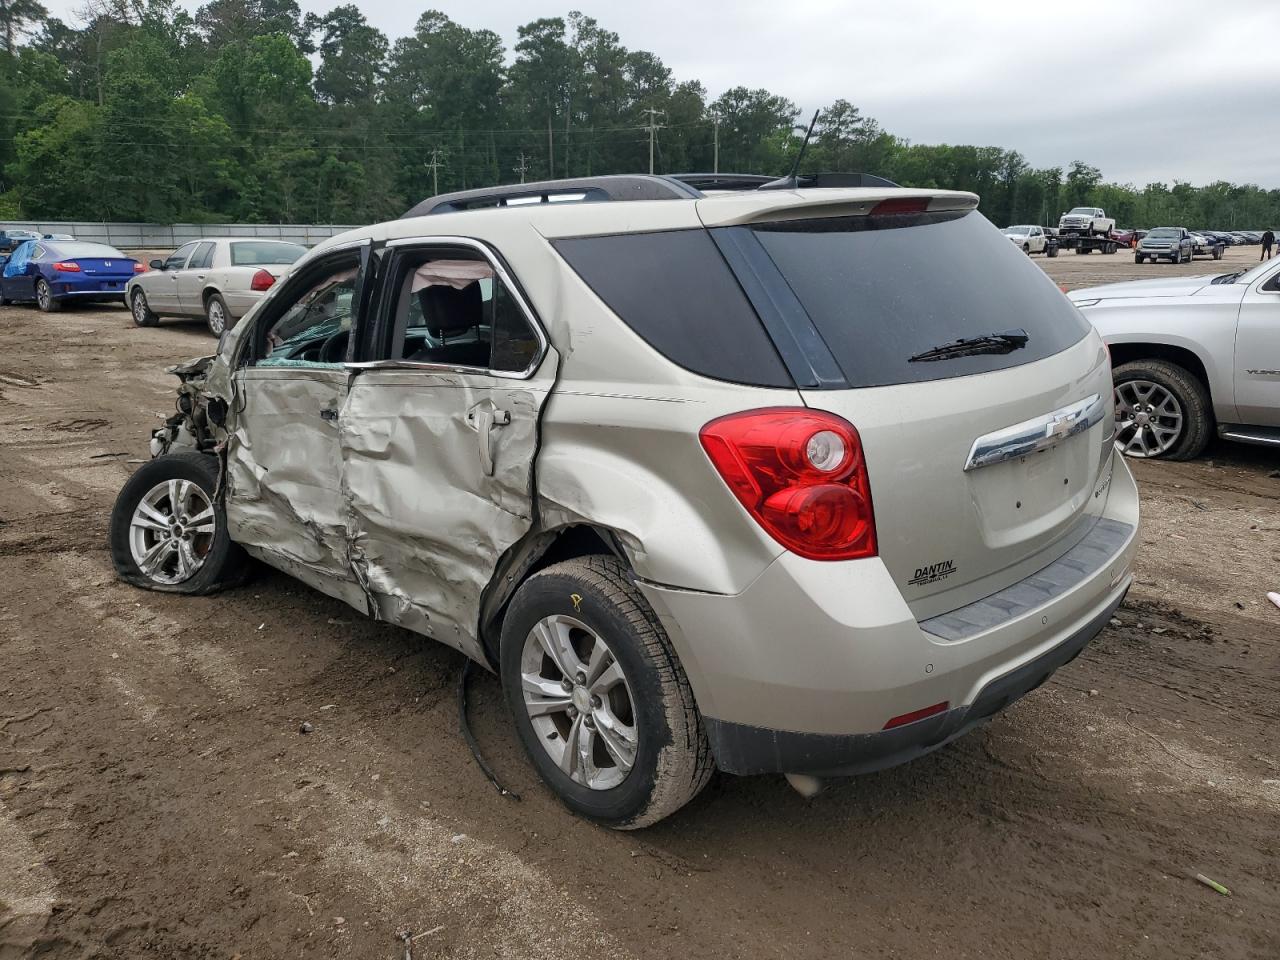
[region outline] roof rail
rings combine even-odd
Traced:
[[[870,187],[896,188],[900,185],[880,177],[862,173],[816,173],[778,179],[769,175],[718,173],[683,173],[670,175],[632,174],[574,178],[473,189],[443,194],[424,200],[402,215],[402,219],[475,209],[568,202],[597,202],[684,199],[700,199],[704,190],[733,190]]]
[[[443,194],[422,201],[403,215],[401,219],[482,208],[575,201],[586,202],[685,199],[696,199],[702,196],[697,189],[678,180],[662,176],[636,174],[574,178],[531,183],[489,187]]]

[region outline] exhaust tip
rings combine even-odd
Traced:
[[[805,799],[811,799],[823,790],[825,786],[825,781],[810,775],[789,773],[784,775],[789,784]]]

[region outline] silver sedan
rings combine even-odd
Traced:
[[[163,317],[195,317],[205,319],[212,334],[218,336],[248,311],[307,249],[299,244],[276,240],[231,237],[200,240],[187,243],[165,258],[151,260],[149,270],[131,280],[126,288],[126,301],[138,326],[153,326]]]

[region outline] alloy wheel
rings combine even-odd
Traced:
[[[51,292],[46,282],[42,281],[37,284],[36,294],[37,292],[37,303],[41,310],[47,310],[50,304],[51,296]]]
[[[1182,437],[1184,416],[1182,406],[1174,394],[1161,385],[1152,381],[1139,379],[1123,382],[1115,387],[1116,439],[1126,455],[1143,458],[1160,456],[1169,452]]]
[[[226,317],[221,300],[215,297],[209,301],[207,313],[208,324],[212,333],[216,336],[220,336],[224,331],[226,323]]]
[[[524,705],[538,739],[558,768],[575,783],[593,790],[608,790],[622,783],[636,762],[638,734],[631,690],[618,660],[603,638],[580,620],[561,615],[551,615],[536,623],[525,639],[520,665]]]
[[[140,326],[145,325],[147,309],[143,295],[140,293],[133,296],[132,306],[133,316],[136,324]]]
[[[156,583],[173,585],[184,582],[194,576],[203,565],[211,548],[216,527],[216,515],[209,498],[202,488],[189,480],[173,479],[156,485],[141,498],[130,520],[130,549],[133,560],[144,575]]]

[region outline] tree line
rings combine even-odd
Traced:
[[[491,30],[469,28],[432,9],[420,14],[411,34],[390,41],[352,3],[304,16],[295,0],[211,0],[192,15],[169,0],[86,0],[73,26],[49,16],[38,0],[0,0],[0,219],[363,223],[394,217],[433,192],[557,177],[629,172],[727,171],[782,174],[799,147],[800,110],[789,98],[764,89],[738,86],[713,99],[697,79],[680,79],[652,52],[626,48],[617,34],[579,12],[520,25],[513,51]],[[994,223],[1052,223],[1071,205],[1101,205],[1124,226],[1180,225],[1259,229],[1280,223],[1280,191],[1227,183],[1124,185],[1104,182],[1099,170],[1082,161],[1036,170],[1015,150],[986,146],[913,144],[890,133],[848,100],[838,99],[823,110],[802,170],[865,171],[911,186],[972,190]]]

